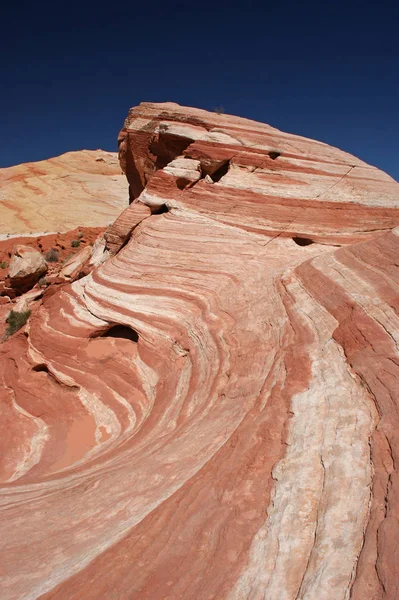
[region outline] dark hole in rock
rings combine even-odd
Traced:
[[[274,160],[278,158],[280,155],[281,157],[281,152],[275,151],[270,151],[269,153],[269,157]]]
[[[193,141],[192,139],[174,135],[166,132],[159,132],[150,144],[149,149],[152,155],[151,160],[152,165],[145,169],[144,177],[146,181],[142,182],[142,176],[135,162],[132,152],[126,152],[126,174],[129,184],[129,204],[131,204],[141,193],[151,178],[154,172],[163,168],[175,158],[181,155],[184,151]]]
[[[292,238],[295,243],[300,246],[306,246],[310,245],[314,243],[314,241],[308,238],[298,237],[294,237]]]
[[[41,364],[34,366],[32,370],[36,372],[44,372],[49,373],[48,367],[44,364]]]
[[[139,339],[139,336],[137,332],[131,328],[124,325],[119,324],[112,327],[104,333],[102,337],[109,337],[114,338],[125,339],[130,340],[137,343]]]
[[[155,207],[151,207],[151,213],[152,215],[159,214],[163,214],[169,212],[169,209],[166,204],[162,204],[162,205]]]
[[[182,177],[177,179],[176,178],[176,183],[177,187],[181,190],[185,189],[190,182],[190,181]]]
[[[214,182],[218,182],[223,176],[227,174],[230,165],[230,161],[228,160],[223,163],[211,176],[211,177]]]
[[[156,156],[155,164],[157,169],[162,169],[169,163],[178,156],[180,156],[187,147],[192,143],[192,139],[182,137],[171,134],[159,132],[158,139],[150,144],[149,148],[152,154]]]

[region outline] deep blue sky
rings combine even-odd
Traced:
[[[0,118],[0,167],[45,158],[70,150],[86,148],[115,150],[117,135],[129,108],[141,101],[171,101],[207,109],[222,105],[226,112],[266,122],[283,130],[322,140],[346,150],[383,169],[399,180],[399,2],[337,1],[245,1],[235,2],[182,1],[114,2],[62,0],[34,2],[9,2],[2,9],[0,31],[1,71]]]

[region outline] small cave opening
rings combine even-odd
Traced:
[[[131,204],[142,192],[144,188],[144,185],[142,181],[141,176],[137,168],[135,161],[131,152],[126,153],[126,176],[128,180],[129,184],[129,204]]]
[[[179,190],[183,190],[191,183],[190,180],[184,178],[184,177],[180,177],[176,179],[176,184]]]
[[[268,154],[271,159],[274,160],[281,156],[281,152],[275,151],[270,151]]]
[[[291,239],[298,245],[301,246],[306,246],[310,245],[314,243],[314,241],[308,238],[296,236]]]
[[[186,150],[193,140],[188,138],[171,134],[160,132],[157,139],[149,145],[149,150],[156,158],[155,162],[156,170],[162,169],[173,160],[177,157],[183,154],[184,150]]]
[[[101,337],[111,338],[124,339],[132,341],[137,343],[139,339],[138,333],[133,329],[129,327],[124,325],[119,324],[113,326],[104,333]]]
[[[151,207],[151,214],[154,215],[162,214],[170,212],[169,211],[169,209],[167,205],[165,204],[161,204],[163,205]]]
[[[35,372],[45,372],[45,373],[49,374],[49,372],[48,367],[44,364],[39,364],[35,366],[31,369]]]
[[[214,173],[210,175],[214,183],[220,181],[223,176],[226,175],[229,169],[230,165],[230,160],[226,160]]]

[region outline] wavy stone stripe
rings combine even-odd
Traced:
[[[397,592],[397,415],[398,315],[397,236],[399,185],[381,172],[336,149],[242,119],[169,105],[143,105],[131,111],[121,135],[121,162],[128,175],[132,204],[107,232],[113,256],[87,276],[45,298],[25,330],[1,346],[0,376],[3,384],[0,509],[2,513],[0,552],[2,599],[130,599],[277,600],[394,599]],[[267,178],[233,165],[232,146],[237,160],[255,168],[259,161],[273,171],[292,169],[308,189],[307,200],[282,179],[277,193]],[[340,189],[321,197],[315,163]],[[359,168],[359,184],[354,174],[345,192],[341,175]],[[282,155],[271,159],[271,150],[282,150]]]

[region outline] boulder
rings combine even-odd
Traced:
[[[47,264],[40,252],[28,246],[18,245],[14,246],[12,256],[10,261],[8,273],[11,287],[18,290],[25,290],[29,289],[47,272],[48,268]]]

